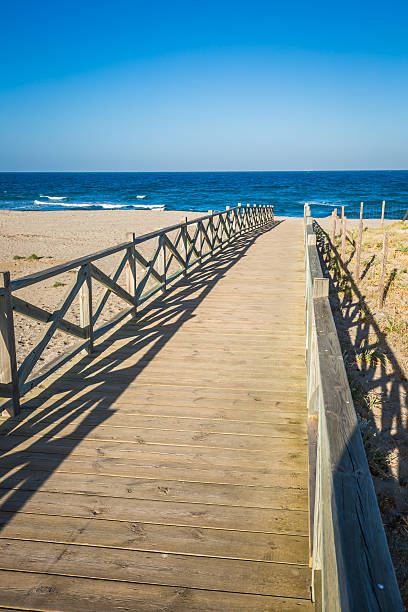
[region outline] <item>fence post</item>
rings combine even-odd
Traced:
[[[185,263],[184,265],[183,276],[187,276],[187,254],[188,250],[187,239],[187,217],[185,217],[180,220],[182,224],[180,228],[181,236],[181,244],[182,246],[181,251],[182,259],[183,257]]]
[[[230,242],[231,225],[230,222],[230,206],[226,206],[226,213],[225,224],[227,228],[228,232],[227,240],[227,244],[231,243]]]
[[[215,239],[214,224],[213,219],[214,211],[212,210],[208,210],[208,215],[210,215],[209,224],[207,229],[211,230],[210,231],[210,236],[211,246],[210,253],[213,254],[215,249]]]
[[[345,260],[346,235],[346,218],[343,214],[342,219],[342,232],[341,251],[341,257],[343,264]]]
[[[198,223],[198,232],[199,252],[199,265],[202,265],[203,257],[203,246],[204,242],[203,235],[203,222],[199,220]]]
[[[238,203],[238,209],[237,213],[238,223],[238,227],[237,229],[238,235],[242,235],[243,232],[242,227],[242,204],[240,203]]]
[[[166,252],[165,239],[164,234],[160,234],[158,240],[160,249],[158,254],[157,263],[158,271],[162,278],[162,283],[161,292],[162,294],[166,293],[167,288],[166,259]]]
[[[336,208],[333,212],[332,210],[332,225],[331,236],[330,238],[333,245],[334,243],[334,242],[336,234],[337,213],[337,209]]]
[[[128,260],[126,263],[126,289],[129,294],[133,297],[135,301],[134,305],[133,316],[135,316],[137,311],[137,300],[136,296],[137,286],[136,267],[135,246],[135,233],[126,233],[126,240],[133,243],[128,249]]]
[[[381,268],[381,272],[379,284],[378,303],[378,307],[381,309],[384,303],[384,296],[385,280],[387,259],[388,249],[388,232],[385,232],[383,238],[382,261]]]
[[[381,220],[381,228],[383,228],[384,224],[385,205],[385,201],[386,200],[382,201],[382,205]]]
[[[94,346],[92,316],[92,279],[89,270],[88,264],[86,267],[86,275],[85,280],[80,289],[79,295],[80,315],[80,326],[85,330],[86,338],[90,341],[86,350],[88,353],[92,353]]]
[[[18,380],[15,339],[10,281],[10,271],[0,272],[0,289],[4,289],[4,294],[0,296],[0,383],[10,386],[10,396],[12,399],[12,404],[8,408],[8,399],[4,401],[0,400],[0,406],[3,404],[11,416],[18,416],[20,409],[20,398]]]
[[[358,232],[356,250],[355,276],[356,283],[357,282],[358,282],[360,278],[360,272],[361,250],[362,243],[363,225],[363,221],[361,216],[360,218]]]
[[[274,220],[274,207],[275,206],[271,205],[271,221],[273,224]]]

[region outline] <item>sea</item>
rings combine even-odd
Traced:
[[[345,207],[345,215],[350,218],[359,217],[360,201],[364,201],[364,217],[380,217],[382,200],[386,201],[385,216],[389,218],[402,218],[408,208],[408,171],[323,171],[275,172],[140,172],[22,173],[0,173],[0,210],[43,211],[86,210],[90,211],[111,210],[145,210],[218,211],[239,204],[274,204],[276,215],[289,216],[302,216],[304,204],[309,202],[313,217],[328,216],[334,208]]]

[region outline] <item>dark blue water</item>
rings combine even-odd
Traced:
[[[54,210],[153,209],[206,211],[210,209],[220,210],[238,203],[274,204],[276,215],[302,216],[304,202],[310,202],[313,216],[319,217],[329,215],[334,207],[344,205],[347,217],[358,217],[360,201],[365,201],[365,217],[379,217],[381,200],[386,200],[386,216],[400,218],[408,207],[408,171],[347,171],[311,172],[229,172],[185,173],[0,173],[0,209],[31,210]]]

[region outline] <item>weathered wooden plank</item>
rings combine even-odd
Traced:
[[[265,612],[265,607],[276,612],[299,612],[303,610],[312,610],[312,604],[305,599],[287,598],[211,591],[154,585],[87,579],[76,579],[69,576],[61,576],[22,572],[0,571],[0,586],[4,605],[12,606],[15,611],[17,604],[23,601],[33,611],[82,612],[86,610],[98,612],[110,612],[114,609],[131,610],[146,612],[175,609],[179,612],[232,612]]]
[[[51,516],[87,517],[91,519],[97,517],[101,519],[204,528],[223,529],[232,531],[257,532],[305,536],[308,532],[308,520],[307,509],[300,511],[283,509],[216,505],[204,503],[174,502],[167,500],[143,500],[143,503],[137,503],[131,498],[98,496],[86,493],[78,494],[38,491],[28,494],[26,490],[3,490],[2,503],[2,511],[13,512],[21,512]]]
[[[268,422],[264,420],[258,423],[251,420],[234,419],[232,414],[229,419],[216,418],[207,420],[202,417],[181,416],[147,415],[128,411],[123,413],[119,410],[101,413],[101,411],[75,411],[71,409],[62,410],[58,408],[41,414],[41,424],[49,423],[55,425],[64,423],[69,415],[70,425],[78,425],[84,422],[85,417],[87,426],[104,424],[113,428],[122,427],[129,429],[138,428],[184,431],[204,431],[218,433],[258,436],[277,437],[277,434],[298,436],[304,438],[307,430],[305,415],[299,414],[298,419],[289,419],[279,413]],[[20,412],[19,429],[24,422],[28,428],[36,418],[32,411],[23,410]],[[15,429],[15,424],[8,430],[11,431]],[[7,421],[3,427],[7,428]]]
[[[22,571],[28,571],[50,573],[50,565],[54,574],[142,583],[147,583],[188,588],[198,588],[286,597],[305,598],[309,595],[309,568],[291,563],[289,572],[285,564],[222,559],[213,557],[198,557],[183,555],[154,553],[115,549],[96,550],[91,547],[26,541],[0,539],[0,567],[5,570],[14,569],[14,564]],[[11,547],[13,551],[13,560],[11,560],[9,552]]]
[[[138,551],[168,553],[258,561],[299,564],[299,559],[307,559],[307,536],[235,531],[216,529],[150,524],[125,521],[108,521],[96,518],[92,519],[64,516],[50,516],[20,513],[0,512],[0,539],[15,539],[80,545]]]
[[[70,454],[65,456],[57,453],[34,451],[30,447],[30,451],[11,452],[2,454],[0,465],[0,470],[10,470],[20,467],[22,462],[31,470],[88,474],[138,478],[159,480],[164,479],[182,481],[186,479],[186,469],[188,465],[188,475],[189,481],[206,483],[269,487],[278,487],[302,489],[307,489],[307,472],[300,466],[299,471],[295,470],[295,464],[289,467],[282,462],[278,471],[275,464],[261,470],[256,468],[246,470],[239,465],[235,466],[212,466],[211,462],[201,461],[194,457],[194,462],[182,457],[169,455],[165,456],[146,452],[130,459],[126,457],[119,459],[112,457],[104,457],[100,455],[96,458],[79,454]]]
[[[251,451],[263,451],[267,446],[288,454],[299,448],[303,448],[306,441],[306,432],[302,435],[292,435],[281,432],[285,430],[285,425],[277,426],[277,430],[272,436],[263,436],[246,434],[224,433],[199,429],[193,430],[182,430],[129,427],[123,426],[112,427],[104,423],[94,426],[85,424],[77,425],[71,423],[56,425],[52,423],[39,423],[27,424],[23,423],[16,429],[14,424],[7,421],[0,426],[0,434],[5,434],[11,430],[15,434],[30,436],[40,435],[47,438],[64,436],[80,440],[84,438],[103,441],[130,442],[141,444],[151,443],[158,444],[173,444],[196,446],[205,446],[215,448],[224,448],[239,449]]]
[[[85,455],[97,459],[102,458],[139,461],[141,457],[148,459],[155,455],[159,463],[170,459],[172,455],[185,461],[185,465],[193,464],[232,467],[244,470],[252,469],[261,471],[268,470],[272,466],[278,471],[283,470],[287,473],[289,464],[295,472],[304,472],[307,456],[305,448],[292,449],[284,454],[281,448],[269,448],[259,451],[241,449],[212,447],[203,445],[198,446],[190,445],[177,445],[171,442],[164,444],[129,442],[107,441],[76,438],[65,436],[49,438],[41,435],[35,436],[9,435],[0,437],[0,448],[5,451],[14,449],[19,452],[29,449],[33,453],[39,452],[43,453]]]
[[[15,488],[26,491],[64,492],[78,494],[85,492],[96,495],[109,495],[137,500],[145,499],[195,503],[208,503],[220,505],[245,507],[302,510],[307,503],[307,491],[302,489],[290,489],[282,487],[265,487],[196,482],[160,479],[149,479],[126,476],[122,477],[92,474],[79,474],[60,471],[52,473],[38,470],[32,470],[24,468],[0,470],[0,489],[11,489]]]

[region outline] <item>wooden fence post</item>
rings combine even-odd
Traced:
[[[331,241],[334,245],[334,242],[336,234],[336,230],[337,214],[337,209],[335,209],[332,213],[332,224],[331,237]]]
[[[344,204],[341,208],[341,219],[343,219],[345,215],[344,214],[344,208],[345,210]]]
[[[90,341],[86,350],[88,353],[92,353],[94,346],[92,316],[92,280],[88,264],[86,267],[86,275],[85,280],[80,289],[79,294],[80,316],[80,326],[85,330],[86,338]]]
[[[126,289],[129,294],[135,299],[135,303],[134,307],[133,316],[135,316],[137,311],[137,300],[136,296],[137,288],[136,265],[135,246],[135,233],[126,233],[126,240],[133,243],[128,249],[128,260],[126,263]]]
[[[230,238],[231,227],[230,218],[230,206],[226,206],[226,213],[225,224],[228,230],[229,235],[227,237],[227,244],[229,244],[231,239]]]
[[[381,272],[379,284],[378,303],[378,307],[381,309],[384,303],[384,293],[385,283],[386,269],[388,249],[388,232],[385,232],[383,238],[382,260],[381,267]]]
[[[343,264],[345,260],[346,235],[346,217],[342,215],[342,233],[341,252],[341,257]]]
[[[356,253],[355,258],[356,256],[355,267],[355,278],[356,282],[358,282],[360,278],[360,272],[361,250],[362,243],[363,227],[363,221],[361,217],[360,217],[357,240],[356,249]]]
[[[15,338],[13,317],[12,300],[10,286],[10,271],[0,272],[0,289],[4,289],[4,294],[0,296],[0,383],[9,386],[12,403],[10,407],[7,406],[9,400],[2,401],[0,398],[0,407],[3,403],[11,416],[17,416],[20,410],[20,398],[17,369]]]
[[[183,257],[185,263],[184,265],[183,276],[187,276],[187,255],[188,251],[187,234],[187,221],[188,221],[187,217],[185,217],[181,219],[181,221],[182,225],[180,229],[181,235],[181,251],[182,259]]]
[[[363,218],[364,206],[364,202],[361,202],[360,205],[360,220],[364,219]]]
[[[213,253],[215,249],[215,242],[214,237],[215,239],[214,224],[213,219],[214,211],[212,210],[208,210],[208,215],[210,215],[209,223],[207,228],[209,231],[210,235],[211,247],[210,252]]]
[[[383,228],[384,224],[385,205],[385,201],[386,200],[382,201],[382,205],[381,220],[381,228]]]
[[[240,235],[243,233],[242,226],[242,204],[240,203],[238,203],[238,212],[237,210],[238,225],[237,232],[238,230],[238,235]]]
[[[166,293],[167,287],[167,283],[166,264],[167,266],[166,256],[165,235],[160,233],[159,238],[159,242],[160,250],[158,256],[157,263],[158,271],[162,278],[162,284],[161,293]]]

